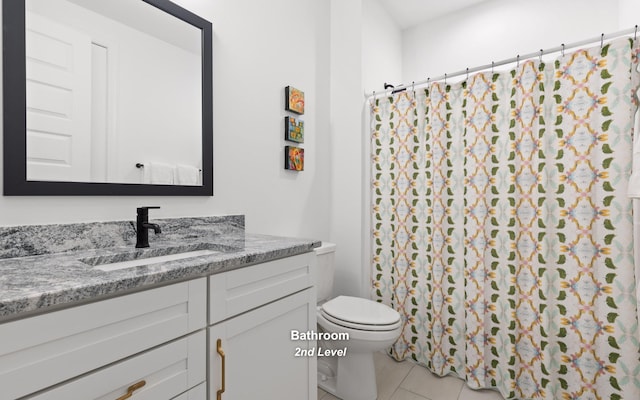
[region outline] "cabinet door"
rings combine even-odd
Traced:
[[[223,400],[245,400],[249,399],[272,400],[311,400],[317,397],[316,380],[316,357],[296,355],[316,346],[315,341],[291,341],[292,329],[301,332],[316,331],[315,298],[313,289],[307,289],[210,327],[209,341],[209,360],[210,366],[209,399],[215,400],[217,392],[223,386],[222,375],[225,376]],[[218,339],[220,339],[224,362],[217,350]],[[222,372],[223,363],[226,368]]]

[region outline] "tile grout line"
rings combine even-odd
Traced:
[[[392,391],[388,399],[382,399],[385,400],[391,400],[394,396],[400,387],[402,383],[406,379],[413,367],[411,367],[402,378],[395,386]],[[395,360],[387,354],[382,353],[384,354],[384,355],[392,360],[396,363],[402,363]],[[385,371],[383,370],[387,368],[383,368],[380,372]]]
[[[407,373],[404,377],[400,382],[398,385],[398,387],[401,387],[402,385],[410,374],[411,374],[411,371],[418,366],[417,364],[413,364],[413,366],[409,369]]]
[[[424,367],[418,364],[412,363],[413,365],[408,371],[404,378],[401,381],[396,388],[396,389],[393,394],[395,394],[399,388],[405,391],[413,394],[426,400],[431,400],[431,398],[429,398],[420,393],[417,393],[407,388],[402,387],[402,385],[409,375],[410,375],[414,368],[424,368]]]
[[[404,383],[407,378],[411,373],[416,366],[415,363],[407,372],[403,378],[398,384],[394,392],[395,395],[395,392],[400,388],[401,388],[403,383]],[[408,391],[410,390],[404,389]],[[412,393],[414,392],[409,391]],[[392,396],[393,398],[393,395]]]
[[[462,391],[463,391],[466,384],[466,381],[463,380],[463,384],[461,385],[460,390],[456,398],[458,400],[460,400],[460,395],[461,397]]]
[[[394,385],[393,389],[390,394],[388,398],[389,399],[382,399],[385,400],[391,400],[395,395],[400,387],[401,383],[405,380],[412,368],[411,367],[408,371],[397,384]],[[385,368],[383,368],[380,372],[384,371]],[[389,356],[387,355],[385,354],[385,356]]]
[[[399,386],[397,386],[391,394],[391,395],[389,399],[392,399],[395,395],[397,392],[399,388]]]

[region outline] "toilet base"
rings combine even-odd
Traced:
[[[330,377],[322,376],[319,372],[318,375],[318,387],[326,392],[331,394],[337,397],[336,388],[336,378],[334,377]]]
[[[332,357],[328,359],[318,359],[318,386],[327,392],[343,400],[377,400],[377,392],[373,352],[365,352],[363,353],[352,353],[344,357]],[[334,376],[330,376],[331,371],[335,371]]]
[[[335,396],[336,395],[336,391],[337,359],[334,357],[323,357],[317,359],[317,365],[318,369],[317,378],[318,387],[331,394]]]

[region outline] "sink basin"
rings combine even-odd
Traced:
[[[166,246],[152,248],[136,249],[115,249],[101,255],[84,258],[78,260],[96,269],[104,271],[110,271],[148,265],[158,263],[178,260],[219,253],[225,249],[210,243],[190,243],[190,244]]]
[[[178,260],[201,256],[204,256],[219,253],[219,251],[205,249],[203,250],[198,250],[174,254],[144,258],[140,258],[131,260],[95,265],[94,268],[103,271],[111,271],[147,265],[158,263]]]

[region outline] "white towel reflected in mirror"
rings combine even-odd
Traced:
[[[193,186],[200,185],[200,171],[197,167],[186,165],[178,164],[175,169],[174,184],[179,185],[186,185]]]
[[[144,183],[153,184],[174,184],[174,173],[175,167],[169,164],[157,162],[149,162],[144,164]]]

